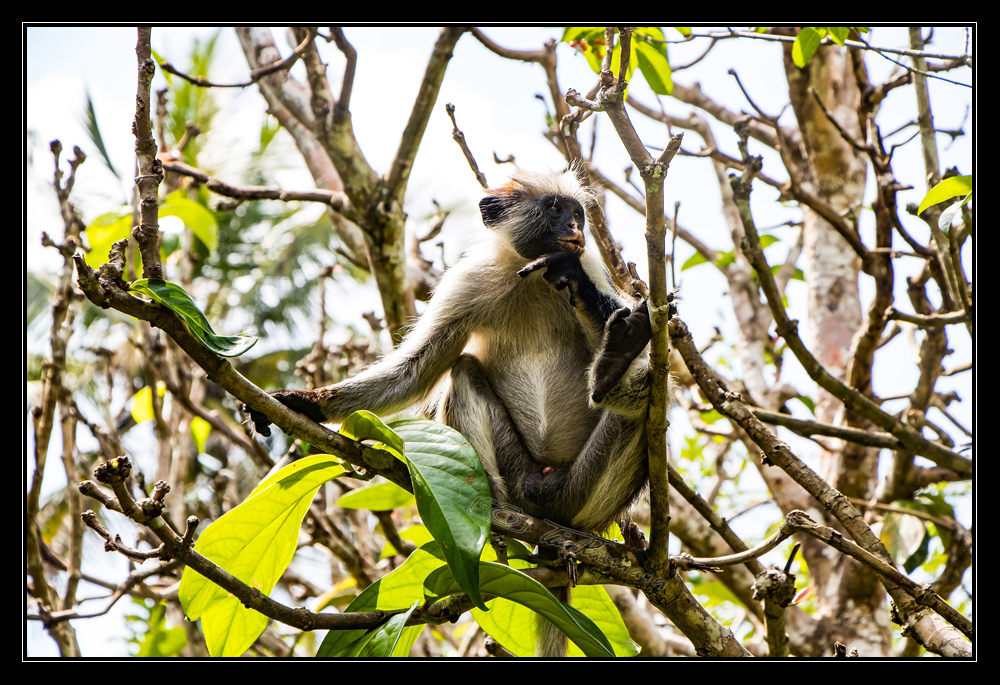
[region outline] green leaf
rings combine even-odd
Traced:
[[[664,48],[662,53],[653,45],[640,41],[635,43],[635,54],[639,68],[645,79],[654,92],[661,95],[670,95],[673,89],[672,74],[665,50],[665,46],[658,46]]]
[[[422,630],[422,626],[412,626],[407,629],[405,625],[414,612],[421,604],[421,600],[415,600],[405,613],[395,615],[373,632],[358,656],[374,658],[391,657],[404,657],[408,656],[413,643]]]
[[[191,419],[190,426],[191,433],[197,449],[199,453],[204,452],[207,439],[211,432],[212,428],[210,423],[200,417],[196,416]]]
[[[116,178],[121,179],[121,176],[115,168],[107,151],[100,128],[98,124],[93,102],[89,90],[85,90],[85,110],[83,123],[91,141],[98,150],[106,166]]]
[[[489,534],[492,499],[486,474],[474,449],[462,436],[448,426],[433,421],[406,420],[392,423],[392,428],[404,440],[407,463],[413,484],[417,507],[424,523],[439,543],[455,577],[476,606],[485,608],[479,589],[479,559]]]
[[[485,612],[474,608],[471,613],[482,629],[509,651],[519,657],[531,657],[535,655],[538,639],[539,617],[534,611],[513,601],[497,598],[488,603],[489,611]],[[603,586],[578,586],[572,590],[572,606],[589,618],[608,639],[617,657],[634,657],[638,651],[627,630],[619,612]],[[567,656],[586,656],[571,640],[567,650]]]
[[[180,656],[180,652],[187,643],[187,634],[184,628],[180,626],[166,629],[166,608],[164,603],[158,603],[150,609],[148,621],[144,621],[147,630],[135,641],[139,644],[139,649],[135,656],[140,657],[165,658]]]
[[[681,271],[684,271],[688,269],[701,264],[708,263],[708,259],[699,252],[696,252],[682,264]]]
[[[560,42],[568,42],[583,39],[590,43],[596,38],[603,38],[604,32],[603,27],[588,27],[577,26],[566,28]]]
[[[815,401],[810,396],[800,395],[793,399],[798,399],[814,416],[816,409]]]
[[[127,211],[105,213],[97,218],[85,228],[91,250],[85,253],[85,260],[92,268],[97,268],[107,260],[109,251],[115,242],[129,237],[132,225],[131,213]]]
[[[588,656],[614,657],[614,651],[607,638],[591,620],[579,611],[561,602],[545,587],[533,579],[517,570],[501,564],[482,562],[480,566],[480,589],[483,593],[505,598],[529,608],[541,615],[559,628]],[[452,575],[450,567],[442,567],[429,575],[423,584],[428,598],[440,598],[465,591]]]
[[[818,27],[811,27],[807,26],[802,28],[794,41],[792,49],[792,57],[794,64],[800,68],[803,68],[816,52],[825,34],[825,30]]]
[[[955,176],[944,180],[937,184],[930,190],[921,202],[918,208],[918,215],[922,213],[931,206],[949,200],[954,197],[969,195],[973,189],[972,176]]]
[[[365,509],[375,511],[387,511],[400,507],[412,505],[416,502],[414,496],[394,483],[386,482],[373,485],[350,492],[341,497],[336,503],[337,507],[356,509]]]
[[[707,424],[710,425],[722,419],[724,417],[714,408],[705,412],[700,412],[700,416],[702,421]]]
[[[169,194],[159,208],[159,216],[173,216],[179,218],[192,233],[213,252],[218,248],[218,225],[213,213],[201,204],[186,198],[186,191],[182,189]]]
[[[532,610],[513,601],[497,598],[488,602],[489,611],[483,611],[473,607],[471,614],[483,631],[517,657],[535,657],[538,640],[538,615]]]
[[[347,608],[345,612],[361,612],[379,609],[388,611],[404,609],[424,597],[423,582],[429,573],[444,566],[446,562],[437,542],[430,542],[414,552],[401,566],[366,588]],[[329,631],[316,655],[322,657],[347,656],[355,642],[369,631],[358,630]]]
[[[168,60],[163,59],[159,53],[155,50],[151,50],[151,54],[153,58],[157,65],[160,65]],[[160,73],[164,76],[168,84],[168,86],[172,84],[172,73],[160,69]]]
[[[672,74],[668,59],[663,31],[656,27],[640,27],[634,31],[639,38],[633,40],[634,50],[634,56],[645,79],[654,92],[661,95],[670,95],[673,89]],[[642,36],[647,36],[658,42],[649,43],[641,39]]]
[[[388,453],[393,458],[405,461],[404,441],[386,425],[382,421],[376,414],[363,410],[359,410],[350,415],[343,423],[339,432],[346,437],[358,441],[364,441],[368,440],[379,441],[371,447]]]
[[[583,53],[589,65],[595,73],[600,73],[606,48],[604,41],[604,27],[568,27],[564,32],[561,42],[584,41],[586,45]],[[617,75],[620,64],[620,46],[616,39],[612,53],[611,68],[612,72]],[[630,58],[630,65],[627,77],[629,81],[635,68],[635,60]]]
[[[268,596],[294,555],[303,518],[320,485],[344,473],[343,467],[331,455],[316,455],[296,461],[264,480],[246,500],[211,524],[199,538],[194,549],[245,583]],[[240,656],[247,650],[266,627],[268,618],[242,605],[237,598],[187,566],[182,577],[178,596],[190,620],[200,620],[207,647],[213,656]]]
[[[842,26],[832,26],[827,27],[829,35],[837,45],[844,46],[850,32],[850,27]]]
[[[135,423],[141,423],[154,417],[152,398],[152,390],[149,386],[145,386],[136,392],[133,396],[131,414]],[[161,381],[157,383],[157,392],[159,397],[164,397],[166,388],[165,384]]]
[[[220,336],[215,333],[205,316],[184,289],[174,283],[159,279],[138,279],[131,284],[131,289],[143,294],[171,310],[181,318],[204,346],[214,353],[226,357],[240,356],[251,348],[257,342],[257,338],[246,336]]]
[[[638,654],[638,649],[623,621],[620,612],[604,587],[599,585],[581,585],[572,589],[571,598],[572,606],[593,621],[600,631],[609,641],[617,657],[631,657]],[[571,641],[567,652],[567,656],[584,656],[584,652]]]

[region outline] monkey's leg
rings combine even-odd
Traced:
[[[489,478],[494,499],[499,503],[508,503],[531,515],[543,515],[534,498],[526,501],[523,491],[526,476],[533,473],[540,474],[545,466],[534,460],[525,446],[522,436],[514,423],[506,406],[494,391],[478,359],[470,355],[462,355],[452,368],[450,376],[451,386],[438,412],[439,419],[462,434],[475,448]]]
[[[493,390],[479,361],[470,355],[462,355],[451,371],[451,387],[441,407],[439,418],[465,436],[475,447],[489,477],[493,496],[497,502],[517,507],[529,515],[547,517],[544,507],[545,501],[540,492],[525,493],[529,483],[539,483],[539,478],[546,468],[531,457],[505,405]],[[567,639],[564,633],[546,620],[537,616],[538,641],[536,655],[549,657],[564,656],[567,648]],[[569,587],[552,587],[551,591],[561,602],[570,602]],[[547,550],[540,550],[543,557],[556,558],[556,554]]]

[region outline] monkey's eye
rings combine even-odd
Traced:
[[[559,203],[558,198],[553,197],[549,204],[549,210],[553,212],[558,212],[559,208]]]

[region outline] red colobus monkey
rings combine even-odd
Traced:
[[[597,211],[595,199],[573,169],[559,174],[516,176],[480,201],[483,222],[489,231],[443,275],[423,316],[395,351],[352,378],[325,388],[309,391],[282,390],[271,393],[278,401],[318,422],[338,422],[360,408],[389,415],[434,396],[438,419],[460,432],[477,451],[490,481],[494,499],[531,515],[586,531],[601,531],[628,510],[648,484],[645,426],[649,387],[648,344],[650,333],[648,310],[616,288],[598,257],[585,249],[584,229],[587,209]],[[258,433],[270,435],[265,416],[250,412]]]

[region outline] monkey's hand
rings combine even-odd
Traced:
[[[544,269],[543,278],[556,290],[569,290],[571,304],[577,308],[581,307],[589,314],[599,308],[597,302],[599,298],[596,288],[584,270],[578,254],[571,252],[556,252],[546,254],[531,262],[519,271],[518,275],[525,278],[536,271]],[[599,327],[603,322],[603,318],[599,323],[595,322]]]
[[[576,288],[582,280],[587,280],[583,267],[577,254],[570,252],[556,252],[543,255],[528,264],[517,273],[520,277],[525,278],[536,271],[544,269],[543,278],[557,290],[561,290],[569,287],[571,292],[575,292]]]
[[[321,423],[327,420],[315,398],[315,391],[278,390],[268,393],[275,399],[290,409],[304,415],[317,423]],[[243,404],[240,408],[244,413],[248,414],[256,432],[263,437],[271,436],[270,421],[262,412],[254,410]]]
[[[607,322],[604,344],[594,370],[594,384],[592,398],[595,403],[600,403],[622,379],[632,362],[643,350],[651,339],[651,327],[647,304],[644,300],[634,311],[626,307],[619,308]]]

